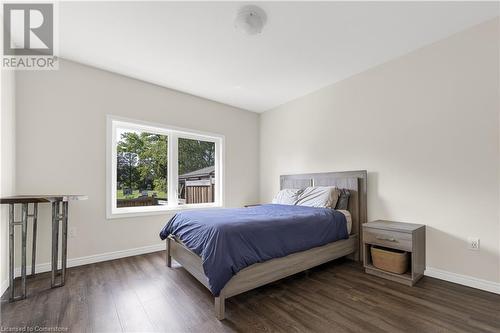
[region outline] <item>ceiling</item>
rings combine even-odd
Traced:
[[[60,56],[75,61],[248,110],[262,112],[399,56],[499,15],[499,3],[457,2],[382,2],[257,2],[267,12],[267,23],[261,35],[247,36],[233,28],[238,9],[246,3],[237,2],[60,2],[59,9]]]

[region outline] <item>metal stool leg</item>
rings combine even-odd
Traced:
[[[14,204],[9,204],[9,290],[9,301],[14,301],[15,290],[14,279],[14,222],[15,224],[14,217]]]

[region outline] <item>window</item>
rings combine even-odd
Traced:
[[[178,199],[178,204],[214,203],[215,199],[215,189],[216,185],[215,168],[215,155],[216,147],[215,142],[178,137],[178,180],[179,184]]]
[[[128,120],[109,116],[108,121],[108,130],[107,199],[108,203],[107,212],[108,218],[130,215],[141,215],[162,212],[169,210],[204,207],[222,207],[222,160],[223,140],[222,136]]]

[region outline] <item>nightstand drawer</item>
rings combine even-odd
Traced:
[[[391,248],[395,248],[408,251],[412,251],[412,234],[385,230],[380,230],[368,228],[364,228],[363,233],[363,242],[371,244],[375,244]]]

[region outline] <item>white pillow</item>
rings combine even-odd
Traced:
[[[330,208],[334,209],[339,198],[340,192],[336,187],[328,186],[319,186],[317,187],[308,187],[303,190],[299,195],[296,205],[306,206],[313,207]]]
[[[301,192],[302,194],[303,189],[283,189],[278,192],[275,196],[272,201],[273,204],[293,205],[294,206],[299,196]]]

